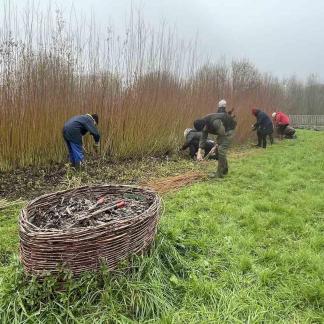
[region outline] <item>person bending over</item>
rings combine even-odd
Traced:
[[[86,114],[82,115],[75,116],[70,119],[64,124],[63,131],[63,137],[65,141],[69,154],[69,158],[71,163],[74,167],[79,168],[81,164],[84,159],[84,154],[83,141],[82,137],[89,132],[93,137],[95,142],[94,146],[97,151],[99,147],[100,134],[97,128],[98,122],[98,114]]]
[[[258,143],[256,146],[266,148],[267,144],[267,140],[266,139],[269,135],[271,144],[273,143],[273,136],[272,138],[273,130],[273,125],[271,120],[269,116],[264,112],[258,109],[252,109],[252,114],[256,117],[257,121],[256,122],[253,126],[253,129],[257,131]]]
[[[287,126],[289,126],[290,122],[290,120],[288,116],[282,112],[278,111],[280,112],[274,112],[272,115],[273,122],[275,126],[279,139],[283,139]]]
[[[194,159],[198,151],[199,147],[199,142],[202,135],[202,133],[195,130],[196,129],[187,128],[184,132],[184,134],[185,142],[181,148],[181,150],[185,150],[189,148],[189,154],[192,159]],[[209,159],[218,159],[218,153],[216,149],[215,152],[211,152],[214,148],[216,144],[214,141],[208,139],[206,142],[206,147],[204,156],[205,158],[208,154]]]
[[[206,116],[200,119],[195,120],[194,125],[195,129],[199,132],[203,132],[199,142],[199,148],[197,156],[197,160],[199,161],[203,160],[203,153],[206,149],[206,145],[207,139],[209,134],[217,135],[218,161],[217,171],[209,175],[214,178],[223,178],[228,172],[227,151],[229,147],[237,124],[233,116],[232,116],[227,113],[213,113]]]

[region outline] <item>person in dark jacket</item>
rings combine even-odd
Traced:
[[[210,177],[216,178],[223,178],[228,172],[227,151],[229,147],[237,124],[235,118],[227,113],[214,113],[206,116],[201,119],[195,119],[194,126],[197,131],[202,132],[202,135],[199,142],[199,148],[197,156],[197,160],[200,161],[203,159],[203,152],[206,148],[206,144],[208,136],[208,134],[212,134],[217,135],[218,161],[218,165],[217,172],[211,174]]]
[[[83,142],[82,138],[85,134],[89,132],[93,137],[95,142],[94,146],[97,151],[99,147],[100,134],[97,128],[98,120],[98,114],[87,114],[83,115],[75,116],[70,119],[64,124],[63,131],[63,137],[66,143],[68,149],[70,162],[75,167],[80,168],[81,163],[84,159],[84,153]]]
[[[253,129],[257,131],[258,142],[257,146],[260,147],[266,148],[267,144],[267,135],[268,137],[269,135],[271,144],[273,143],[273,136],[272,138],[273,130],[273,125],[271,119],[265,112],[261,111],[258,109],[252,109],[252,114],[256,117],[257,121],[256,122],[253,126]]]
[[[198,151],[199,147],[199,142],[202,135],[202,133],[190,128],[187,128],[184,132],[184,134],[185,142],[181,148],[181,150],[185,150],[189,148],[189,154],[192,159],[194,159]],[[205,157],[210,153],[209,157],[211,159],[218,159],[218,153],[216,149],[214,155],[210,152],[214,149],[216,143],[213,141],[208,139],[206,142]]]

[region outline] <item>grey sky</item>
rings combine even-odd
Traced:
[[[77,9],[86,14],[92,10],[97,22],[103,25],[111,24],[119,29],[123,26],[131,5],[140,9],[146,22],[151,25],[158,26],[164,20],[168,26],[176,26],[179,36],[185,39],[193,39],[198,34],[200,50],[215,60],[224,57],[229,61],[233,58],[247,58],[264,72],[270,72],[280,77],[290,76],[294,74],[301,78],[307,77],[311,73],[315,73],[324,81],[324,42],[323,38],[324,24],[324,0],[131,0],[56,0],[55,3],[68,10],[73,2]],[[28,0],[17,0],[13,2],[22,4]]]

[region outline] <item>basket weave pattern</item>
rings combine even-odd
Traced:
[[[21,211],[19,223],[20,249],[20,258],[26,272],[39,276],[49,273],[56,274],[61,266],[68,269],[77,276],[83,272],[97,270],[102,262],[106,263],[108,269],[114,269],[119,262],[125,259],[131,254],[140,252],[146,249],[154,239],[161,210],[161,199],[156,193],[150,190],[137,187],[113,185],[102,185],[91,187],[87,186],[75,189],[44,195],[32,201]],[[68,230],[48,230],[41,229],[29,222],[29,218],[40,209],[49,208],[60,201],[63,196],[68,199],[73,196],[84,194],[90,191],[95,194],[118,194],[122,195],[126,193],[137,194],[150,198],[152,202],[149,208],[141,214],[123,219],[117,219],[102,225],[91,227],[72,228]]]

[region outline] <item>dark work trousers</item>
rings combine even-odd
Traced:
[[[273,133],[271,133],[270,135],[269,133],[269,138],[271,145],[275,143],[274,142]]]
[[[269,131],[263,130],[258,130],[257,133],[258,140],[258,144],[257,145],[261,147],[266,148],[267,144],[267,136],[269,136],[270,142],[272,145],[273,143],[273,135],[272,137],[273,131],[270,132],[270,129]]]
[[[277,128],[277,132],[279,136],[283,136],[285,132],[286,128],[288,125],[289,124],[286,124],[282,125],[278,125]]]

